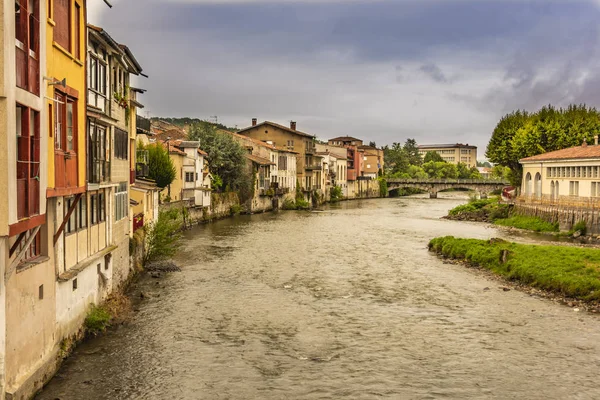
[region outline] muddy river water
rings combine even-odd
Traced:
[[[483,224],[439,220],[448,209],[466,200],[451,194],[436,200],[415,197],[347,202],[316,212],[289,212],[236,217],[186,231],[184,247],[175,260],[183,269],[157,280],[144,276],[133,290],[133,297],[144,291],[150,297],[138,303],[132,321],[81,345],[37,399],[404,399],[600,399],[600,318],[513,290],[504,292],[499,283],[461,266],[446,264],[426,250],[430,238],[443,235],[479,238],[502,237],[525,242],[537,241],[536,237],[507,237],[508,233]]]

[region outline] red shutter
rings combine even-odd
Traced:
[[[54,0],[54,20],[56,24],[53,31],[54,32],[54,36],[53,40],[61,46],[66,49],[70,51],[70,37],[69,32],[70,26],[70,17],[69,13],[70,9],[70,0]]]

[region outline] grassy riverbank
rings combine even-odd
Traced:
[[[559,232],[559,227],[558,223],[551,223],[540,219],[536,217],[524,216],[515,215],[508,218],[493,220],[494,224],[504,226],[513,227],[521,229],[529,230],[537,232]]]
[[[556,293],[566,297],[586,301],[595,302],[600,300],[600,250],[561,246],[546,246],[517,244],[495,239],[489,241],[472,239],[462,239],[449,236],[432,239],[429,244],[429,249],[447,258],[463,261],[485,268],[509,280],[516,281],[540,289]]]

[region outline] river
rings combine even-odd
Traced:
[[[426,250],[430,238],[443,235],[479,238],[501,237],[534,243],[536,237],[507,237],[508,233],[483,224],[439,220],[450,209],[466,200],[453,193],[437,200],[416,197],[345,202],[318,212],[285,212],[236,217],[186,231],[184,246],[175,260],[183,269],[159,279],[143,277],[132,291],[136,299],[142,291],[150,297],[136,304],[133,320],[79,346],[36,400],[70,399],[426,399],[600,399],[600,318],[513,290],[505,292],[496,281],[458,265],[446,264]]]

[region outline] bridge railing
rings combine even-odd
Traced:
[[[504,181],[500,180],[496,180],[464,179],[388,179],[387,182],[388,184],[393,183],[420,184],[467,184],[490,185],[503,185],[508,186],[509,182]]]

